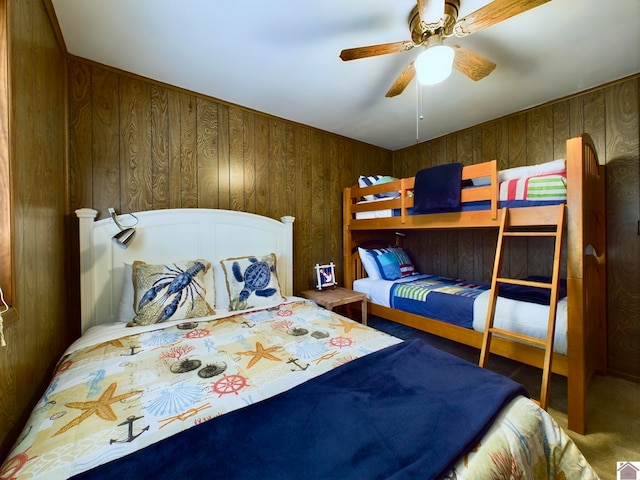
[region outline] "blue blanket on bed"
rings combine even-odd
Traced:
[[[432,275],[428,275],[411,282],[396,283],[391,287],[389,301],[392,308],[439,320],[466,328],[473,328],[474,304],[476,298],[484,291],[490,288],[489,284]]]
[[[81,474],[77,478],[104,479],[122,478],[185,479],[189,478],[286,479],[437,479],[450,470],[460,458],[476,445],[504,406],[518,394],[527,395],[525,388],[507,378],[447,354],[416,340],[398,344],[362,357],[279,395],[201,424],[131,455]]]
[[[462,172],[462,163],[450,163],[423,169],[417,172],[415,177],[414,192],[414,204],[413,211],[416,213],[434,213],[460,211],[461,197],[460,193],[462,184],[461,176]]]

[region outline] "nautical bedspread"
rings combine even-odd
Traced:
[[[317,307],[308,302],[296,302],[272,308],[210,321],[190,322],[145,332],[117,338],[72,352],[61,360],[49,387],[34,410],[19,440],[0,470],[0,478],[47,479],[66,478],[128,454],[162,439],[245,406],[255,404],[357,358],[396,344],[399,340]],[[452,473],[461,478],[484,478],[488,472],[500,472],[506,460],[517,463],[516,468],[525,473],[524,478],[556,478],[561,470],[567,478],[596,478],[585,459],[549,416],[525,398],[519,397],[500,414],[501,421],[492,427],[492,434],[483,438],[477,448],[460,460]]]
[[[426,278],[422,277],[412,282],[393,284],[390,293],[390,306],[393,308],[444,321],[468,328],[473,328],[473,304],[478,295],[489,288],[488,284],[470,282],[466,280],[454,279],[429,274]]]

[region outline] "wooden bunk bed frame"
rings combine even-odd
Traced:
[[[588,382],[595,372],[606,373],[606,317],[605,210],[605,168],[599,163],[593,142],[586,133],[567,141],[566,166],[567,177],[566,250],[568,326],[567,355],[553,354],[553,372],[567,377],[568,399],[567,406],[568,428],[583,435],[586,430],[585,404]],[[489,200],[492,206],[488,210],[420,215],[410,215],[406,210],[414,205],[411,192],[415,178],[406,178],[382,185],[363,188],[356,186],[344,189],[344,284],[351,287],[353,281],[366,276],[358,255],[358,246],[375,239],[384,239],[392,243],[395,231],[425,229],[450,229],[499,227],[502,213],[498,206],[497,161],[463,167],[462,180],[483,177],[490,177],[490,186],[461,190],[461,203],[482,200]],[[481,348],[483,333],[425,317],[369,303],[369,313],[390,320],[473,347]],[[496,337],[490,352],[540,368],[543,364],[543,349]],[[355,213],[382,209],[400,209],[400,216],[384,218],[356,219]],[[395,190],[400,192],[399,198],[362,203],[358,203],[362,196]],[[555,207],[528,207],[538,209]],[[536,216],[531,214],[532,223]]]

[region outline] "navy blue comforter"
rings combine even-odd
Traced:
[[[488,429],[502,408],[517,395],[526,393],[524,387],[502,376],[481,368],[415,340],[395,345],[353,361],[277,396],[199,425],[126,457],[81,474],[77,478],[106,479],[118,478],[285,479],[437,479],[451,469],[460,457],[472,449]]]

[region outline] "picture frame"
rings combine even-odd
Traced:
[[[316,272],[317,282],[316,289],[321,290],[328,288],[334,288],[337,284],[335,274],[335,266],[333,262],[323,265],[317,264],[314,266]]]

